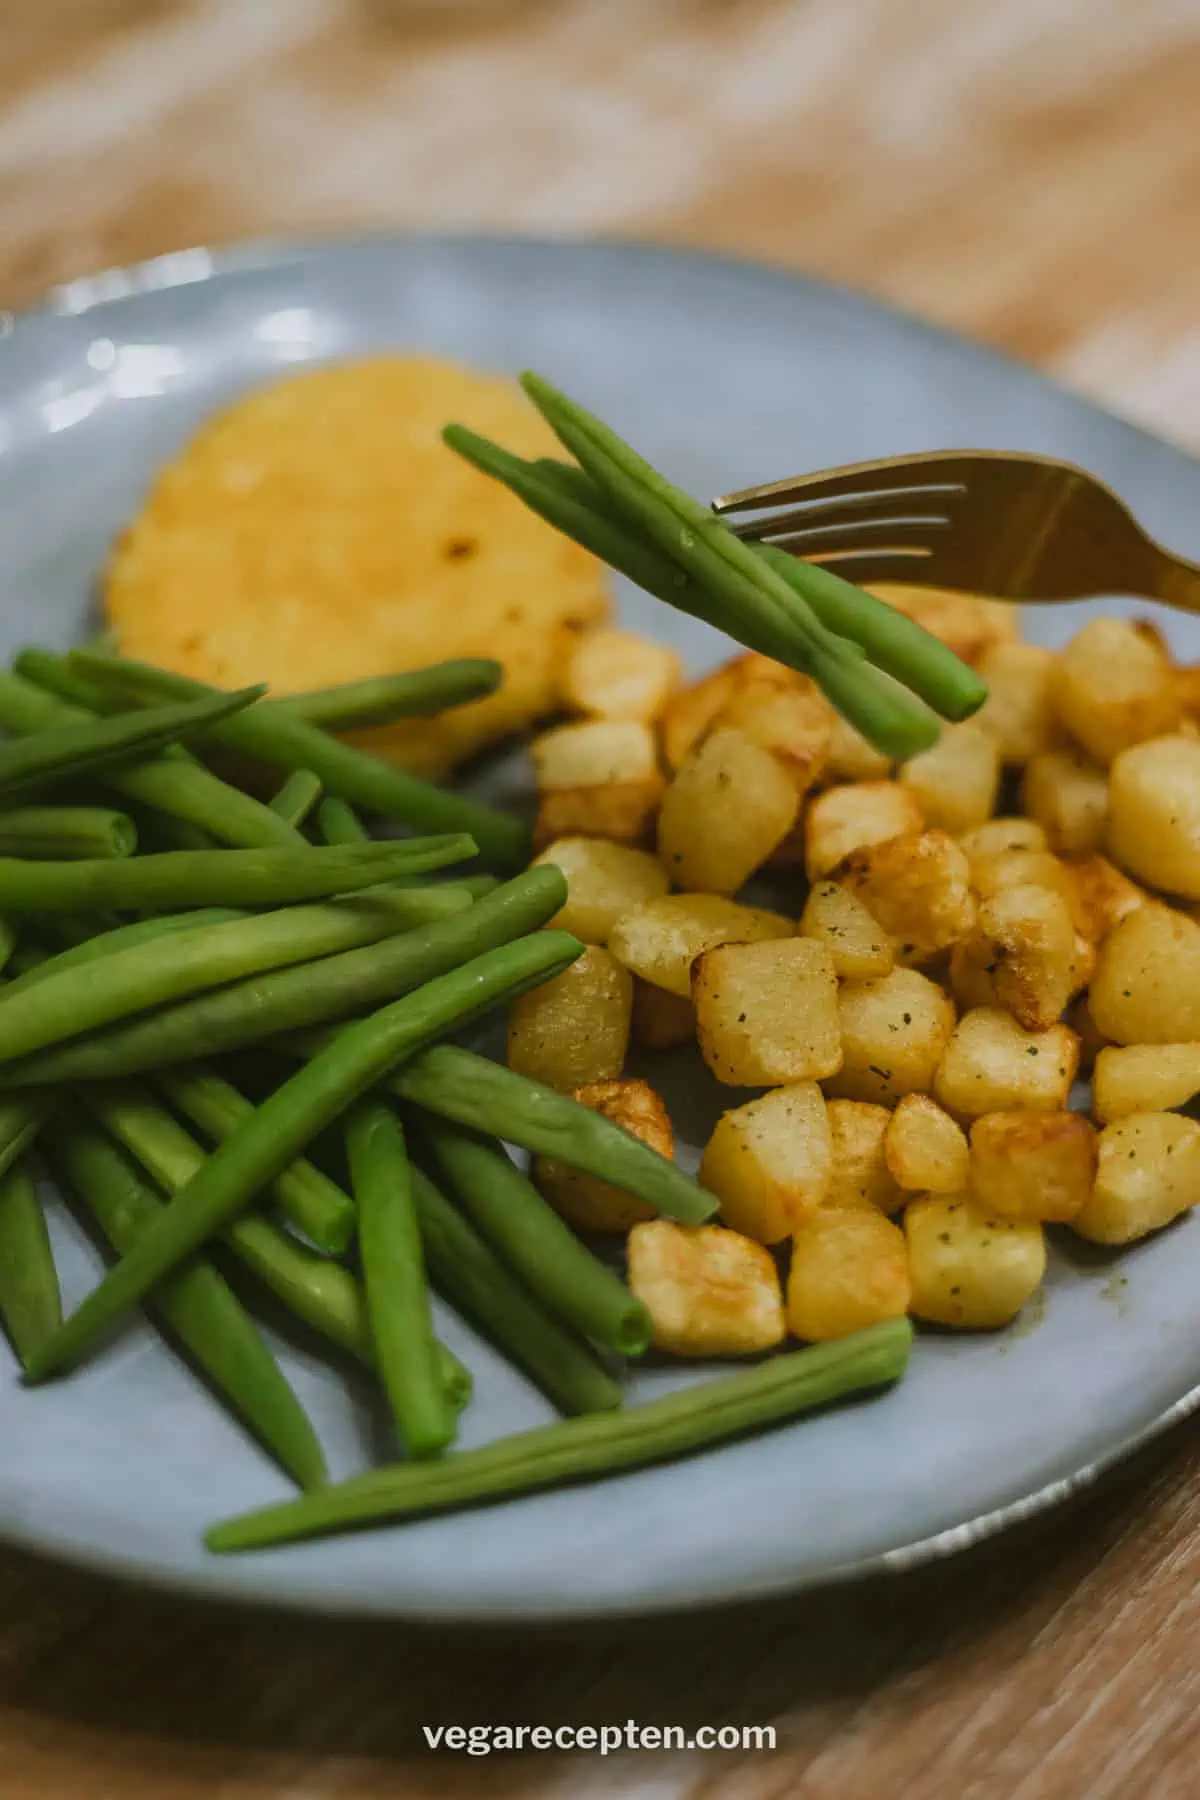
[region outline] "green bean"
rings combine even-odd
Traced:
[[[317,1488],[328,1478],[323,1456],[312,1426],[255,1323],[217,1269],[204,1259],[194,1258],[158,1287],[148,1306],[180,1342],[217,1391],[303,1489]],[[85,1120],[75,1116],[58,1120],[49,1153],[51,1167],[63,1186],[77,1195],[119,1255],[130,1249],[164,1209],[160,1196],[143,1181],[121,1150]]]
[[[559,1319],[601,1345],[621,1355],[640,1355],[650,1343],[650,1319],[646,1307],[634,1297],[617,1275],[590,1252],[497,1143],[425,1115],[416,1127],[417,1148],[428,1153],[435,1175],[492,1248]]]
[[[106,769],[100,779],[103,786],[126,799],[143,804],[164,815],[205,830],[221,843],[241,848],[301,845],[301,835],[266,807],[187,758],[165,750],[156,757]],[[96,714],[50,692],[42,683],[0,671],[0,727],[22,737],[70,723],[82,723],[95,718]]]
[[[265,686],[256,686],[216,698],[165,704],[143,712],[61,725],[0,746],[0,796],[7,798],[103,770],[108,766],[144,757],[182,738],[203,733],[207,726],[246,710],[266,692]]]
[[[33,863],[10,858],[0,859],[0,905],[8,912],[104,908],[162,910],[208,905],[267,906],[344,894],[464,860],[474,854],[473,840],[460,834],[348,846],[177,852],[110,861],[94,860],[69,863]]]
[[[26,808],[0,813],[0,856],[43,860],[128,857],[136,851],[138,839],[135,823],[125,812],[90,806],[47,806]]]
[[[709,1382],[668,1393],[621,1412],[558,1421],[423,1465],[398,1465],[372,1470],[299,1500],[277,1504],[219,1523],[205,1535],[208,1549],[219,1552],[260,1549],[311,1536],[467,1506],[673,1460],[795,1418],[809,1411],[894,1384],[906,1372],[913,1330],[907,1319],[894,1319],[869,1327],[837,1340],[789,1352]]]
[[[35,1182],[26,1163],[17,1160],[0,1178],[0,1317],[22,1363],[52,1337],[63,1321],[59,1285],[45,1218]]]
[[[451,659],[421,669],[356,680],[304,694],[281,696],[279,701],[310,725],[335,733],[388,724],[407,717],[428,716],[494,693],[503,681],[503,664],[489,659]]]
[[[393,1111],[379,1104],[363,1102],[347,1116],[346,1143],[359,1220],[359,1251],[377,1364],[401,1438],[411,1456],[424,1457],[439,1454],[455,1438],[455,1419],[441,1380],[411,1176],[402,1129]]]
[[[130,949],[176,932],[193,930],[205,925],[234,922],[249,916],[238,909],[213,907],[175,914],[163,914],[97,931],[91,935],[78,937],[73,920],[62,934],[68,938],[68,947],[54,955],[26,942],[22,947],[22,972],[0,991],[6,996],[65,970],[85,965],[118,950]],[[65,924],[69,915],[56,914],[39,923],[44,930]]]
[[[349,1196],[311,1162],[301,1156],[280,1172],[270,1185],[270,1191],[292,1223],[322,1249],[338,1255],[346,1250],[355,1234],[356,1208]],[[181,1114],[210,1138],[223,1143],[255,1110],[253,1103],[223,1077],[199,1064],[165,1071],[156,1077],[155,1084]]]
[[[287,777],[269,803],[270,809],[286,820],[292,827],[300,828],[319,801],[323,790],[320,779],[308,769],[298,769]]]
[[[546,930],[481,956],[345,1030],[334,1044],[279,1088],[208,1159],[164,1215],[107,1276],[39,1353],[32,1367],[39,1379],[73,1360],[182,1260],[249,1206],[254,1196],[364,1091],[424,1045],[554,976],[581,955],[582,945],[565,933]]]
[[[49,1112],[49,1099],[35,1088],[27,1092],[11,1095],[0,1095],[0,1177],[8,1172],[34,1141]]]
[[[237,981],[41,1053],[3,1065],[1,1078],[11,1087],[122,1076],[215,1055],[333,1020],[342,1020],[404,994],[462,962],[543,926],[564,905],[566,882],[555,865],[542,865],[502,886],[467,910],[367,947]],[[447,886],[405,891],[407,906],[430,905],[451,891]]]
[[[10,920],[0,915],[0,970],[5,969],[17,948],[18,942],[16,929]]]
[[[371,836],[347,802],[335,797],[323,799],[318,809],[317,824],[322,839],[328,846],[370,842]]]
[[[621,1388],[587,1345],[559,1322],[495,1255],[491,1248],[419,1167],[412,1170],[412,1188],[429,1275],[439,1291],[485,1333],[498,1349],[535,1382],[560,1411],[571,1414],[605,1410],[621,1405]]]

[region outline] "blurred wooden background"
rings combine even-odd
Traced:
[[[61,279],[194,242],[253,234],[417,226],[645,236],[720,247],[791,264],[861,287],[1035,361],[1156,429],[1200,447],[1199,0],[509,0],[0,0],[0,305],[21,306]],[[1183,1428],[1074,1508],[945,1567],[847,1592],[724,1616],[563,1634],[437,1633],[230,1612],[144,1595],[0,1554],[0,1794],[13,1800],[383,1800],[384,1796],[628,1795],[631,1800],[866,1800],[920,1790],[924,1800],[1165,1800],[1194,1795],[1200,1628],[1196,1431]],[[652,1723],[776,1722],[776,1755],[423,1757],[419,1725],[458,1721],[597,1722],[635,1716]]]

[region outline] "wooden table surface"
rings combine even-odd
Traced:
[[[390,0],[4,0],[0,7],[0,306],[25,303],[51,282],[202,239],[361,226],[511,226],[530,232],[623,233],[724,247],[793,264],[869,290],[1015,351],[1178,440],[1200,446],[1200,133],[1200,8],[1195,0],[589,0],[499,0],[419,5]],[[0,1795],[13,1800],[374,1800],[378,1796],[628,1795],[715,1800],[856,1800],[920,1792],[925,1800],[1166,1800],[1194,1794],[1200,1696],[1200,1436],[1185,1425],[1067,1510],[949,1564],[827,1596],[674,1622],[549,1633],[446,1632],[296,1619],[186,1604],[0,1554]],[[624,1721],[777,1724],[777,1752],[464,1757],[422,1754],[421,1723]]]

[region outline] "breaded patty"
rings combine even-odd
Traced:
[[[116,544],[106,577],[106,609],[123,653],[229,688],[264,679],[278,692],[298,692],[358,677],[423,666],[448,657],[482,655],[503,661],[507,679],[498,694],[432,720],[416,720],[361,735],[359,741],[420,771],[435,774],[553,709],[558,671],[577,632],[608,616],[608,597],[599,563],[538,519],[501,486],[471,468],[441,443],[440,428],[455,419],[529,457],[557,452],[553,435],[510,380],[425,357],[378,356],[297,373],[250,393],[208,421],[157,477],[141,513]]]

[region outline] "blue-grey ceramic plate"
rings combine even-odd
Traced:
[[[391,347],[442,352],[502,370],[534,365],[597,409],[689,489],[702,496],[809,467],[947,445],[1029,449],[1077,460],[1111,483],[1155,533],[1190,556],[1200,556],[1200,467],[1181,454],[994,355],[838,291],[758,267],[640,246],[420,238],[183,254],[70,285],[30,317],[0,320],[0,589],[4,654],[28,640],[65,644],[82,629],[96,567],[156,468],[210,409],[236,391],[305,361]],[[1189,1222],[1111,1262],[1054,1260],[1042,1317],[1003,1336],[923,1338],[907,1381],[893,1394],[677,1465],[449,1518],[237,1559],[208,1558],[199,1542],[206,1523],[283,1495],[284,1480],[146,1328],[132,1329],[70,1379],[27,1393],[11,1374],[0,1386],[0,1534],[64,1558],[157,1583],[302,1607],[416,1616],[509,1618],[643,1612],[798,1588],[943,1553],[1063,1495],[1200,1398],[1199,1228]],[[286,1362],[340,1473],[359,1467],[384,1430],[368,1394],[304,1345],[285,1343]],[[476,1443],[548,1418],[543,1400],[451,1320],[445,1332],[477,1373],[462,1442]],[[679,642],[697,669],[724,650],[713,635],[631,592],[621,597],[631,622]],[[63,1211],[52,1220],[70,1305],[96,1277],[98,1257]],[[693,1073],[675,1093],[682,1137],[701,1143],[718,1099]],[[631,1402],[702,1375],[648,1370],[633,1380]],[[1059,641],[1079,621],[1080,609],[1037,613],[1030,629]]]

